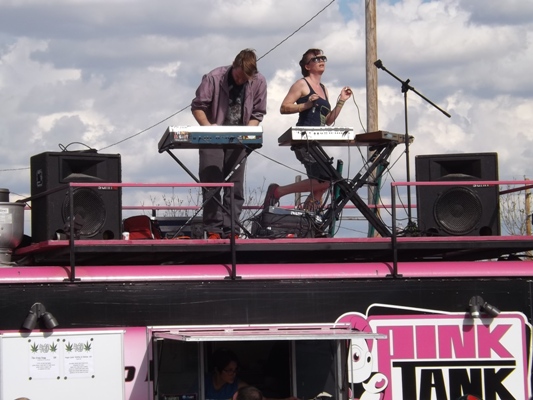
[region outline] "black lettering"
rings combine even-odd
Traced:
[[[420,382],[420,399],[433,399],[432,394],[432,390],[435,389],[435,400],[448,400],[442,369],[425,369],[421,371]]]
[[[516,398],[507,390],[503,384],[503,382],[508,375],[512,373],[515,369],[507,368],[501,368],[496,372],[494,368],[489,368],[484,370],[485,390],[485,396],[482,398],[485,400],[497,400],[501,399],[510,400],[516,400]]]
[[[505,380],[515,369],[516,362],[512,360],[485,360],[475,361],[471,360],[435,361],[420,361],[394,361],[391,367],[400,369],[402,386],[402,398],[412,400],[453,400],[465,394],[471,394],[487,400],[517,400],[504,385]],[[420,384],[419,393],[417,393],[417,372],[420,372]],[[446,377],[448,386],[444,384]],[[512,368],[504,368],[508,365]]]
[[[126,373],[125,382],[130,382],[134,380],[136,369],[134,366],[127,366],[125,367]]]
[[[483,384],[482,379],[481,369],[477,368],[473,368],[469,370],[465,369],[450,369],[449,374],[450,399],[456,399],[465,394],[472,394],[481,397]]]
[[[395,367],[400,367],[401,371],[402,389],[402,399],[416,399],[416,379],[415,370],[416,364],[412,363],[404,362],[393,363]]]

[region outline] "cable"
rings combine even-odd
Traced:
[[[353,93],[352,94],[352,99],[357,109],[358,119],[361,127],[364,133],[367,133],[366,129],[362,121],[361,116],[360,110],[358,105],[355,99],[355,97]]]
[[[31,169],[28,167],[24,167],[22,168],[15,168],[1,169],[0,172],[18,171],[19,171]]]
[[[257,150],[256,149],[254,153],[260,155],[265,158],[279,165],[298,173],[304,175],[307,173],[300,170],[299,170],[288,165],[278,161],[264,154]]]
[[[119,144],[123,142],[139,135],[159,125],[169,119],[185,110],[191,106],[189,104],[181,109],[169,116],[164,119],[141,131],[124,139],[114,143],[108,146],[99,149],[99,151],[104,150],[108,148]]]
[[[398,156],[395,161],[388,165],[381,176],[386,175],[394,182],[396,182],[392,174],[392,169],[399,161],[405,153],[405,149]],[[380,185],[379,192],[380,196],[376,202],[383,206],[383,210],[387,213],[389,217],[392,217],[392,213],[385,205],[381,196],[382,189],[386,184],[385,180],[382,180]],[[395,190],[397,194],[397,199],[404,210],[406,207],[401,198],[399,191],[399,187],[396,187]],[[405,229],[398,231],[398,235],[403,235],[406,231]],[[402,221],[407,219],[401,218],[396,217],[398,221]],[[383,221],[382,217],[379,218]]]
[[[68,151],[68,147],[74,144],[79,144],[86,147],[88,149],[86,150],[80,150],[84,152],[92,151],[96,152],[96,150],[85,144],[81,142],[72,142],[65,146],[60,143],[58,146],[63,152]]]
[[[271,49],[258,59],[258,61],[260,60],[271,52],[294,35],[309,23],[326,9],[333,3],[336,1],[334,0],[333,0],[329,3],[322,9],[307,21],[291,34],[284,39]]]

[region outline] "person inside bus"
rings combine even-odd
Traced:
[[[213,369],[211,373],[207,374],[204,381],[205,383],[205,399],[218,400],[231,399],[238,390],[239,389],[248,385],[237,376],[239,365],[239,361],[236,354],[230,350],[226,349],[217,349],[212,356]]]
[[[321,78],[326,68],[327,58],[321,49],[313,49],[306,50],[299,63],[303,77],[295,82],[290,88],[280,108],[281,114],[293,114],[298,113],[299,117],[296,125],[317,127],[334,124],[341,111],[344,104],[352,95],[351,89],[347,86],[343,87],[334,106],[330,105],[328,90],[321,82]],[[302,207],[304,210],[314,211],[320,208],[323,195],[330,186],[329,178],[320,168],[317,162],[308,150],[308,143],[304,141],[301,143],[292,145],[291,149],[295,154],[297,158],[305,167],[308,178],[302,181],[282,186],[275,183],[269,185],[264,200],[263,209],[276,205],[281,197],[291,193],[310,192]]]
[[[222,400],[233,399],[239,389],[250,386],[238,377],[239,365],[239,360],[236,354],[228,349],[222,348],[216,350],[212,356],[212,364],[213,368],[212,372],[207,374],[204,380],[205,398],[208,400]],[[299,400],[295,397],[289,397],[283,400]],[[266,397],[262,400],[269,400]]]

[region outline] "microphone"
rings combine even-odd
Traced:
[[[374,62],[374,65],[379,69],[384,69],[383,66],[383,64],[381,60],[379,58],[378,60]]]
[[[315,103],[314,102],[312,109],[312,113],[315,113],[316,107],[317,109],[317,104]]]

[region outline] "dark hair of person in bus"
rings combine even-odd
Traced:
[[[205,399],[231,399],[237,390],[248,385],[239,379],[237,375],[239,366],[239,361],[237,356],[235,353],[228,349],[221,348],[216,350],[212,355],[212,361],[213,371],[205,377]]]
[[[239,360],[236,354],[232,351],[224,348],[220,348],[215,351],[212,355],[212,364],[215,370],[221,373],[225,367],[226,368],[229,364],[233,362],[238,368]]]
[[[265,400],[261,391],[255,387],[251,386],[247,386],[239,389],[236,394],[235,400]]]

